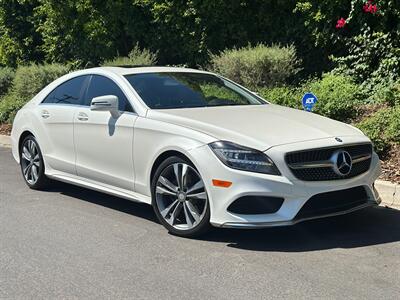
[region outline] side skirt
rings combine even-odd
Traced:
[[[119,188],[114,187],[109,185],[86,179],[81,177],[68,174],[61,174],[58,173],[54,174],[46,174],[49,178],[60,181],[72,184],[78,186],[101,192],[111,195],[119,197],[136,202],[151,204],[151,197],[131,191]]]

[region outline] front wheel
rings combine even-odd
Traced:
[[[23,141],[21,146],[20,153],[20,161],[21,171],[24,179],[27,185],[32,189],[42,189],[46,187],[49,183],[49,179],[45,176],[44,171],[44,163],[41,151],[39,146],[36,140],[33,136],[27,136]]]
[[[204,233],[210,228],[210,210],[208,198],[204,183],[199,173],[193,165],[188,161],[179,157],[170,157],[163,162],[157,169],[152,181],[152,190],[153,206],[156,214],[161,223],[172,233],[179,236],[188,237],[194,237]]]

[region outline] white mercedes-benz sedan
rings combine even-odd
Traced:
[[[370,140],[356,128],[312,113],[273,105],[241,86],[216,74],[191,69],[162,67],[142,67],[132,68],[102,67],[73,72],[60,78],[47,86],[16,114],[12,131],[13,156],[20,165],[23,177],[30,188],[42,189],[54,179],[152,205],[159,220],[170,232],[182,236],[194,236],[204,232],[212,225],[219,227],[256,228],[294,224],[301,221],[347,213],[380,203],[379,196],[374,188],[374,182],[380,173],[380,164]]]

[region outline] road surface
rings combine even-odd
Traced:
[[[369,209],[349,215],[304,223],[291,227],[257,230],[253,231],[217,229],[199,240],[184,239],[170,235],[157,222],[151,207],[58,182],[51,190],[43,192],[29,190],[22,180],[18,166],[13,160],[9,149],[0,148],[0,298],[89,298],[182,299],[250,299],[291,298],[295,299],[326,298],[400,299],[400,211],[382,207]]]

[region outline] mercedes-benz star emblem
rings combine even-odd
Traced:
[[[335,140],[338,142],[343,142],[343,140],[337,137],[335,137]]]
[[[348,152],[343,150],[338,150],[340,151],[337,151],[332,155],[331,160],[333,164],[333,169],[335,173],[341,176],[345,176],[349,174],[351,172],[352,166],[352,160],[351,156]]]

